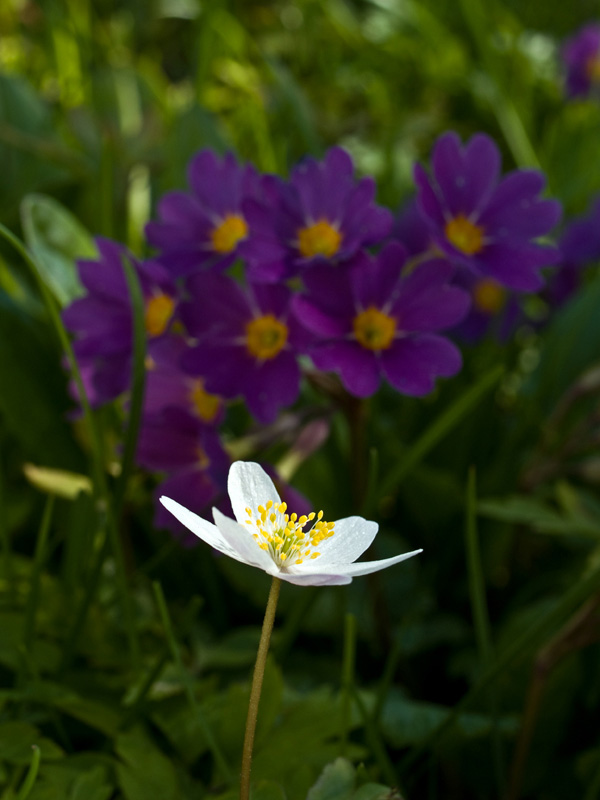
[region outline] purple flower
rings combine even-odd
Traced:
[[[569,97],[581,97],[589,94],[600,86],[600,24],[592,23],[583,27],[572,37],[565,42],[562,52],[562,57],[567,70],[566,79],[566,87]]]
[[[559,257],[558,249],[538,244],[533,240],[548,233],[560,218],[561,208],[557,201],[540,199],[539,194],[546,183],[542,172],[531,170],[515,170],[499,181],[500,153],[494,142],[485,134],[476,134],[463,148],[458,135],[450,131],[438,139],[433,151],[431,179],[420,165],[416,165],[414,175],[418,190],[418,200],[420,211],[428,221],[435,243],[448,258],[479,275],[488,277],[509,288],[522,291],[536,291],[543,283],[538,273],[541,268],[556,263]]]
[[[181,359],[189,347],[182,336],[169,335],[156,342],[152,350],[152,356],[149,360],[144,399],[144,411],[146,415],[154,414],[168,407],[179,407],[191,413],[207,425],[217,425],[222,421],[224,413],[224,403],[220,397],[206,391],[202,379],[191,376],[181,368]]]
[[[488,332],[492,332],[499,341],[506,341],[512,333],[523,315],[520,305],[514,293],[508,291],[502,286],[492,279],[474,275],[466,269],[459,269],[453,278],[453,284],[462,288],[469,292],[471,299],[471,306],[466,317],[451,330],[452,335],[464,341],[474,343],[484,337]]]
[[[62,312],[65,327],[75,334],[74,350],[81,372],[89,402],[94,407],[115,399],[129,387],[131,372],[133,325],[132,307],[122,264],[123,258],[128,258],[137,271],[145,301],[145,323],[151,351],[153,342],[159,339],[169,328],[176,309],[175,288],[164,269],[155,261],[139,262],[129,254],[124,246],[105,238],[98,238],[96,242],[99,252],[99,259],[77,262],[81,281],[88,293],[85,297],[76,300]]]
[[[212,505],[220,505],[225,493],[227,473],[231,461],[223,449],[215,429],[204,424],[196,417],[183,409],[168,407],[158,413],[144,417],[138,444],[137,459],[139,464],[149,469],[166,473],[167,477],[154,491],[155,526],[170,530],[189,544],[196,543],[157,500],[165,491],[178,502],[194,508],[195,513],[206,513]]]
[[[190,374],[204,378],[206,390],[230,398],[243,396],[252,414],[261,422],[267,423],[274,420],[279,409],[292,404],[299,394],[300,374],[296,353],[305,338],[302,328],[289,312],[291,293],[285,286],[265,285],[250,285],[246,291],[235,281],[227,276],[210,273],[201,273],[188,278],[187,287],[190,299],[182,305],[182,319],[190,335],[197,339],[197,345],[183,355],[183,367]]]
[[[375,259],[363,254],[346,273],[331,269],[313,271],[306,276],[307,294],[295,298],[294,311],[303,324],[318,338],[309,351],[317,369],[338,371],[346,390],[357,396],[370,396],[377,390],[382,374],[400,393],[416,396],[424,395],[431,391],[437,376],[453,376],[461,367],[460,351],[453,344],[434,332],[455,325],[467,311],[469,299],[466,293],[450,284],[454,269],[447,261],[429,260],[405,277],[401,273],[406,255],[403,246],[390,242]]]
[[[373,179],[367,177],[355,182],[353,163],[348,153],[339,147],[329,149],[322,163],[309,157],[295,168],[288,184],[273,176],[263,178],[263,200],[246,200],[244,210],[250,226],[250,236],[241,249],[248,263],[248,276],[255,281],[274,282],[293,275],[315,264],[335,264],[346,261],[356,254],[360,248],[380,242],[391,231],[392,219],[390,212],[374,204],[375,186]]]
[[[575,219],[567,225],[558,245],[562,255],[562,260],[554,272],[550,275],[544,296],[554,308],[565,303],[581,284],[585,267],[600,260],[600,199],[596,199],[592,207],[586,215]]]
[[[159,221],[147,223],[146,236],[149,242],[161,252],[160,259],[174,277],[186,275],[198,268],[225,270],[239,257],[241,244],[248,234],[248,223],[242,211],[243,200],[256,195],[258,188],[258,176],[252,165],[240,166],[230,152],[221,161],[209,150],[203,150],[196,155],[189,164],[188,173],[191,194],[180,191],[167,193],[160,202],[158,208]]]

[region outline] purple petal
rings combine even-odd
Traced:
[[[445,338],[431,334],[416,337],[408,337],[396,340],[391,348],[382,352],[381,361],[383,372],[390,384],[403,394],[414,396],[422,396],[431,392],[435,384],[435,379],[439,376],[449,377],[457,373],[462,365],[461,354],[457,347]]]

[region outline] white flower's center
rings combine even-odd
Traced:
[[[265,506],[259,505],[256,513],[250,508],[245,509],[248,516],[246,524],[255,530],[252,535],[261,549],[269,553],[278,567],[301,564],[306,559],[316,559],[321,554],[315,550],[320,542],[334,535],[335,522],[324,522],[322,511],[299,517],[294,513],[288,516],[286,503],[275,504],[270,499]],[[305,530],[308,523],[313,523]]]

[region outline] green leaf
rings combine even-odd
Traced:
[[[398,691],[391,691],[382,713],[382,728],[385,736],[392,745],[399,748],[415,744],[423,740],[440,726],[450,713],[451,709],[435,704],[415,701],[405,697]],[[463,713],[458,716],[456,726],[463,739],[474,739],[489,735],[492,729],[493,721],[491,717],[478,713]],[[516,733],[518,720],[515,716],[507,715],[498,719],[498,730],[506,736]]]
[[[162,800],[178,800],[181,796],[175,771],[172,764],[154,745],[151,739],[139,727],[118,735],[115,744],[116,752],[120,759],[116,768],[118,780],[126,800],[148,800],[153,797]]]
[[[107,782],[106,770],[102,767],[98,766],[80,775],[74,782],[69,796],[69,800],[109,800],[114,791],[114,787]]]
[[[308,793],[306,800],[349,800],[353,795],[353,791],[355,784],[355,770],[351,763],[343,758],[338,758],[333,763],[326,766],[318,780]]]
[[[286,795],[282,787],[277,783],[270,781],[260,781],[251,793],[251,800],[286,800]],[[236,797],[238,796],[236,792]]]
[[[67,209],[53,199],[40,194],[29,194],[21,203],[21,216],[25,240],[39,268],[39,277],[55,295],[61,306],[67,305],[84,292],[78,278],[75,261],[79,258],[97,258],[97,250],[90,234]]]
[[[72,438],[72,433],[66,421],[67,399],[65,389],[65,378],[59,367],[59,353],[57,348],[53,348],[48,329],[26,316],[22,310],[0,289],[0,375],[4,376],[0,393],[0,415],[15,438],[22,443],[27,458],[46,466],[71,468],[80,466],[82,457]]]
[[[0,723],[0,758],[11,763],[25,765],[30,764],[32,757],[32,745],[39,745],[43,760],[54,760],[62,758],[64,752],[53,741],[42,736],[37,728],[23,721],[12,721]]]
[[[490,518],[511,523],[528,525],[534,530],[540,533],[559,535],[577,535],[596,539],[600,538],[600,525],[581,515],[563,515],[535,498],[518,496],[509,496],[503,499],[491,499],[483,500],[478,503],[478,509],[479,513]]]

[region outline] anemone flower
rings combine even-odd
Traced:
[[[272,576],[299,585],[337,585],[350,583],[353,577],[375,572],[405,560],[421,552],[421,549],[378,561],[354,563],[373,541],[378,529],[377,523],[355,516],[332,522],[324,522],[322,511],[298,517],[295,513],[288,514],[286,504],[282,502],[272,480],[257,463],[237,461],[231,466],[228,478],[228,490],[235,520],[224,515],[217,509],[213,508],[214,525],[168,497],[160,497],[161,502],[177,519],[197,536],[219,551],[243,563],[262,569]]]

